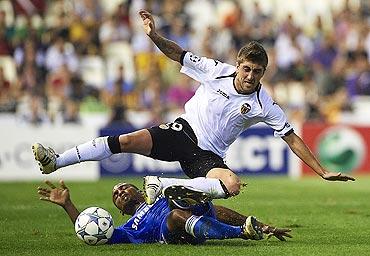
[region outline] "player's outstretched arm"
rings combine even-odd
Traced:
[[[345,175],[341,173],[330,172],[326,170],[321,166],[319,162],[307,146],[300,137],[293,132],[293,133],[283,137],[283,139],[289,146],[292,151],[305,163],[320,176],[324,179],[330,181],[349,181],[347,180],[356,181],[353,177]]]
[[[38,193],[40,196],[40,200],[47,201],[58,205],[62,207],[66,212],[70,218],[73,224],[74,224],[79,214],[79,212],[71,200],[69,190],[65,184],[63,180],[60,180],[60,187],[56,187],[54,184],[47,180],[46,179],[45,183],[48,187],[44,188],[42,187],[38,187]]]
[[[139,13],[140,17],[142,18],[143,24],[144,29],[146,33],[151,39],[155,44],[166,56],[175,61],[180,62],[181,58],[181,56],[184,50],[177,44],[174,42],[161,36],[156,33],[155,23],[153,17],[151,13],[145,10],[140,10]]]
[[[215,205],[216,214],[217,220],[230,225],[240,226],[243,225],[247,217],[247,216],[241,214],[235,211],[225,207],[217,205]],[[277,228],[273,226],[265,224],[259,221],[258,220],[258,224],[262,227],[263,232],[270,238],[272,235],[281,241],[286,241],[286,237],[292,238],[292,236],[288,233],[292,230],[291,229],[283,228]]]

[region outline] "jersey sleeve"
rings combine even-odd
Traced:
[[[125,229],[124,229],[122,225],[121,227],[116,227],[113,232],[112,237],[108,240],[108,244],[114,244],[127,243],[131,243],[131,241],[130,241],[127,233]]]
[[[273,105],[270,110],[267,116],[266,117],[264,122],[271,127],[274,131],[274,136],[279,137],[287,136],[288,135],[294,131],[293,128],[288,121],[286,116],[285,114],[280,107],[280,106],[275,103],[273,103]]]
[[[229,72],[231,65],[226,64],[216,60],[205,57],[201,57],[189,52],[184,51],[181,57],[181,61],[182,67],[180,72],[185,74],[197,81],[202,82],[217,78],[219,76],[221,76],[228,72]]]

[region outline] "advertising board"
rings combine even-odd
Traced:
[[[369,159],[370,133],[370,127],[351,125],[333,125],[314,123],[305,123],[302,128],[302,133],[303,139],[318,158],[323,166],[329,170],[334,171],[355,174],[370,173],[370,162],[366,160]],[[302,172],[305,175],[313,174],[309,167],[304,164],[303,163]]]

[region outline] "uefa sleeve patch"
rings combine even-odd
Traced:
[[[200,62],[201,58],[201,57],[198,56],[193,54],[190,54],[189,58],[191,62],[192,61],[194,63]]]

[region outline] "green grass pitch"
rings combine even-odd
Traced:
[[[369,177],[359,177],[356,182],[326,182],[316,177],[297,180],[293,180],[286,178],[261,178],[242,179],[249,184],[238,197],[226,200],[216,200],[214,204],[221,204],[246,214],[252,214],[258,217],[261,221],[279,226],[292,228],[293,239],[286,242],[281,242],[274,238],[261,241],[245,241],[240,239],[219,241],[209,241],[205,244],[200,246],[186,246],[154,244],[136,245],[118,245],[88,246],[76,238],[72,224],[65,213],[60,207],[39,200],[35,189],[43,182],[13,183],[0,183],[0,255],[64,255],[182,255],[200,255],[204,256],[213,255],[329,255],[370,255],[370,194]],[[71,191],[71,196],[78,208],[82,210],[89,206],[100,206],[112,213],[115,223],[119,224],[125,221],[127,217],[122,217],[114,207],[111,201],[111,188],[119,179],[103,179],[97,182],[66,182]],[[131,182],[141,187],[142,178],[125,178],[125,181]]]

